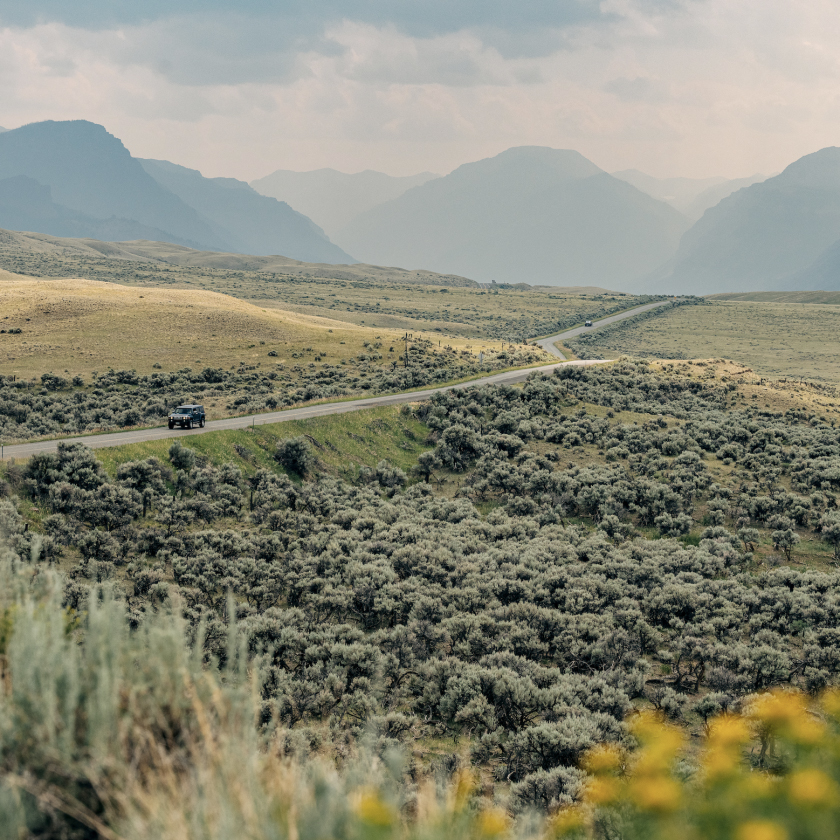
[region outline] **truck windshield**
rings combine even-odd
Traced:
[[[182,406],[175,409],[174,413],[183,414],[187,414],[192,412],[191,407],[187,406]]]

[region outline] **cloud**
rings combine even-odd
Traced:
[[[616,0],[522,3],[367,0],[266,3],[192,2],[18,4],[6,1],[0,14],[0,124],[12,126],[40,119],[86,118],[104,124],[137,155],[170,159],[212,174],[254,178],[277,168],[381,169],[404,174],[425,169],[443,171],[512,146],[530,144],[577,149],[605,169],[641,168],[660,175],[734,175],[777,170],[800,155],[836,141],[840,104],[840,65],[836,56],[840,28],[833,2],[818,0],[797,8],[778,0]]]
[[[407,0],[399,3],[387,0],[285,0],[279,4],[274,0],[238,0],[235,7],[238,14],[264,20],[273,17],[295,22],[294,29],[303,36],[345,19],[377,26],[391,25],[414,37],[429,37],[444,33],[483,27],[509,32],[568,26],[597,19],[602,16],[600,0],[521,0],[517,3],[501,0]],[[203,17],[228,14],[231,10],[230,0],[78,0],[72,3],[61,0],[5,0],[0,16],[0,23],[26,27],[52,22],[90,29],[130,26],[181,16]]]

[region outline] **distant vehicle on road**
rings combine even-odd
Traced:
[[[195,426],[204,428],[205,422],[205,413],[203,405],[190,404],[177,407],[169,414],[168,423],[169,429],[173,429],[176,425],[180,425],[180,427],[189,429]]]
[[[589,321],[586,321],[584,326],[587,327],[591,327],[593,326],[593,322],[591,320],[587,320]]]

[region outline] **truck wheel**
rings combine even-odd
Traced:
[[[170,421],[168,423],[168,427],[170,430],[174,428],[174,422]]]
[[[205,425],[205,421],[203,417],[199,422],[200,429],[201,427],[202,429]]]
[[[187,429],[191,429],[192,427],[192,422],[193,421],[190,420],[186,421],[186,427]]]

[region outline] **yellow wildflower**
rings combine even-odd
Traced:
[[[380,797],[377,791],[372,789],[364,789],[360,795],[355,810],[357,814],[362,820],[370,825],[380,827],[390,827],[394,822],[395,816],[392,810]]]
[[[741,824],[738,828],[735,835],[736,840],[787,840],[788,834],[784,827],[774,822],[767,820],[756,820],[747,822]]]
[[[763,695],[756,700],[752,710],[753,715],[763,722],[773,725],[780,725],[789,724],[796,719],[806,716],[806,709],[803,697],[799,694],[789,691],[776,691]]]
[[[615,745],[610,744],[606,745],[601,745],[589,751],[584,760],[584,767],[592,773],[603,773],[613,771],[619,768],[621,761],[621,756],[618,749]]]
[[[681,789],[679,784],[672,778],[661,776],[659,777],[644,777],[634,780],[631,785],[631,795],[633,800],[641,809],[650,811],[665,812],[673,811],[679,807],[681,800]]]
[[[743,718],[729,714],[724,714],[714,719],[710,724],[708,742],[711,747],[727,747],[738,746],[748,741],[750,736],[748,723]]]
[[[577,807],[572,806],[562,809],[555,815],[550,824],[550,828],[555,836],[562,836],[582,827],[584,823],[584,818],[581,810]]]
[[[800,743],[815,746],[821,743],[825,735],[826,726],[820,721],[807,713],[790,720],[788,727],[788,733],[792,739]]]
[[[478,826],[479,832],[482,837],[497,837],[507,832],[510,824],[509,818],[503,810],[496,808],[491,808],[483,811],[479,816],[478,821]]]
[[[837,787],[834,781],[822,771],[815,769],[804,769],[795,772],[788,778],[789,793],[790,799],[800,805],[813,806],[823,806],[832,804],[837,798]]]
[[[776,781],[768,775],[763,773],[754,772],[743,776],[738,787],[738,793],[745,798],[750,799],[761,799],[768,798],[776,794],[778,789],[778,785]]]
[[[831,688],[824,692],[821,698],[821,704],[828,714],[836,718],[840,718],[840,689],[836,688]]]
[[[683,746],[684,736],[677,728],[657,721],[643,720],[638,725],[634,725],[633,732],[643,744],[643,748],[639,756],[636,767],[636,771],[643,774],[656,773],[669,767]]]
[[[456,810],[460,810],[464,808],[468,802],[475,788],[475,781],[473,775],[467,768],[458,772],[454,790],[454,805]]]
[[[604,805],[612,802],[616,800],[619,794],[619,787],[618,783],[615,779],[608,777],[596,777],[587,784],[585,792],[585,799],[592,804],[597,805]]]
[[[722,776],[726,776],[738,769],[739,763],[739,756],[735,751],[727,749],[709,749],[703,757],[702,763],[706,778],[712,780],[716,779]]]

